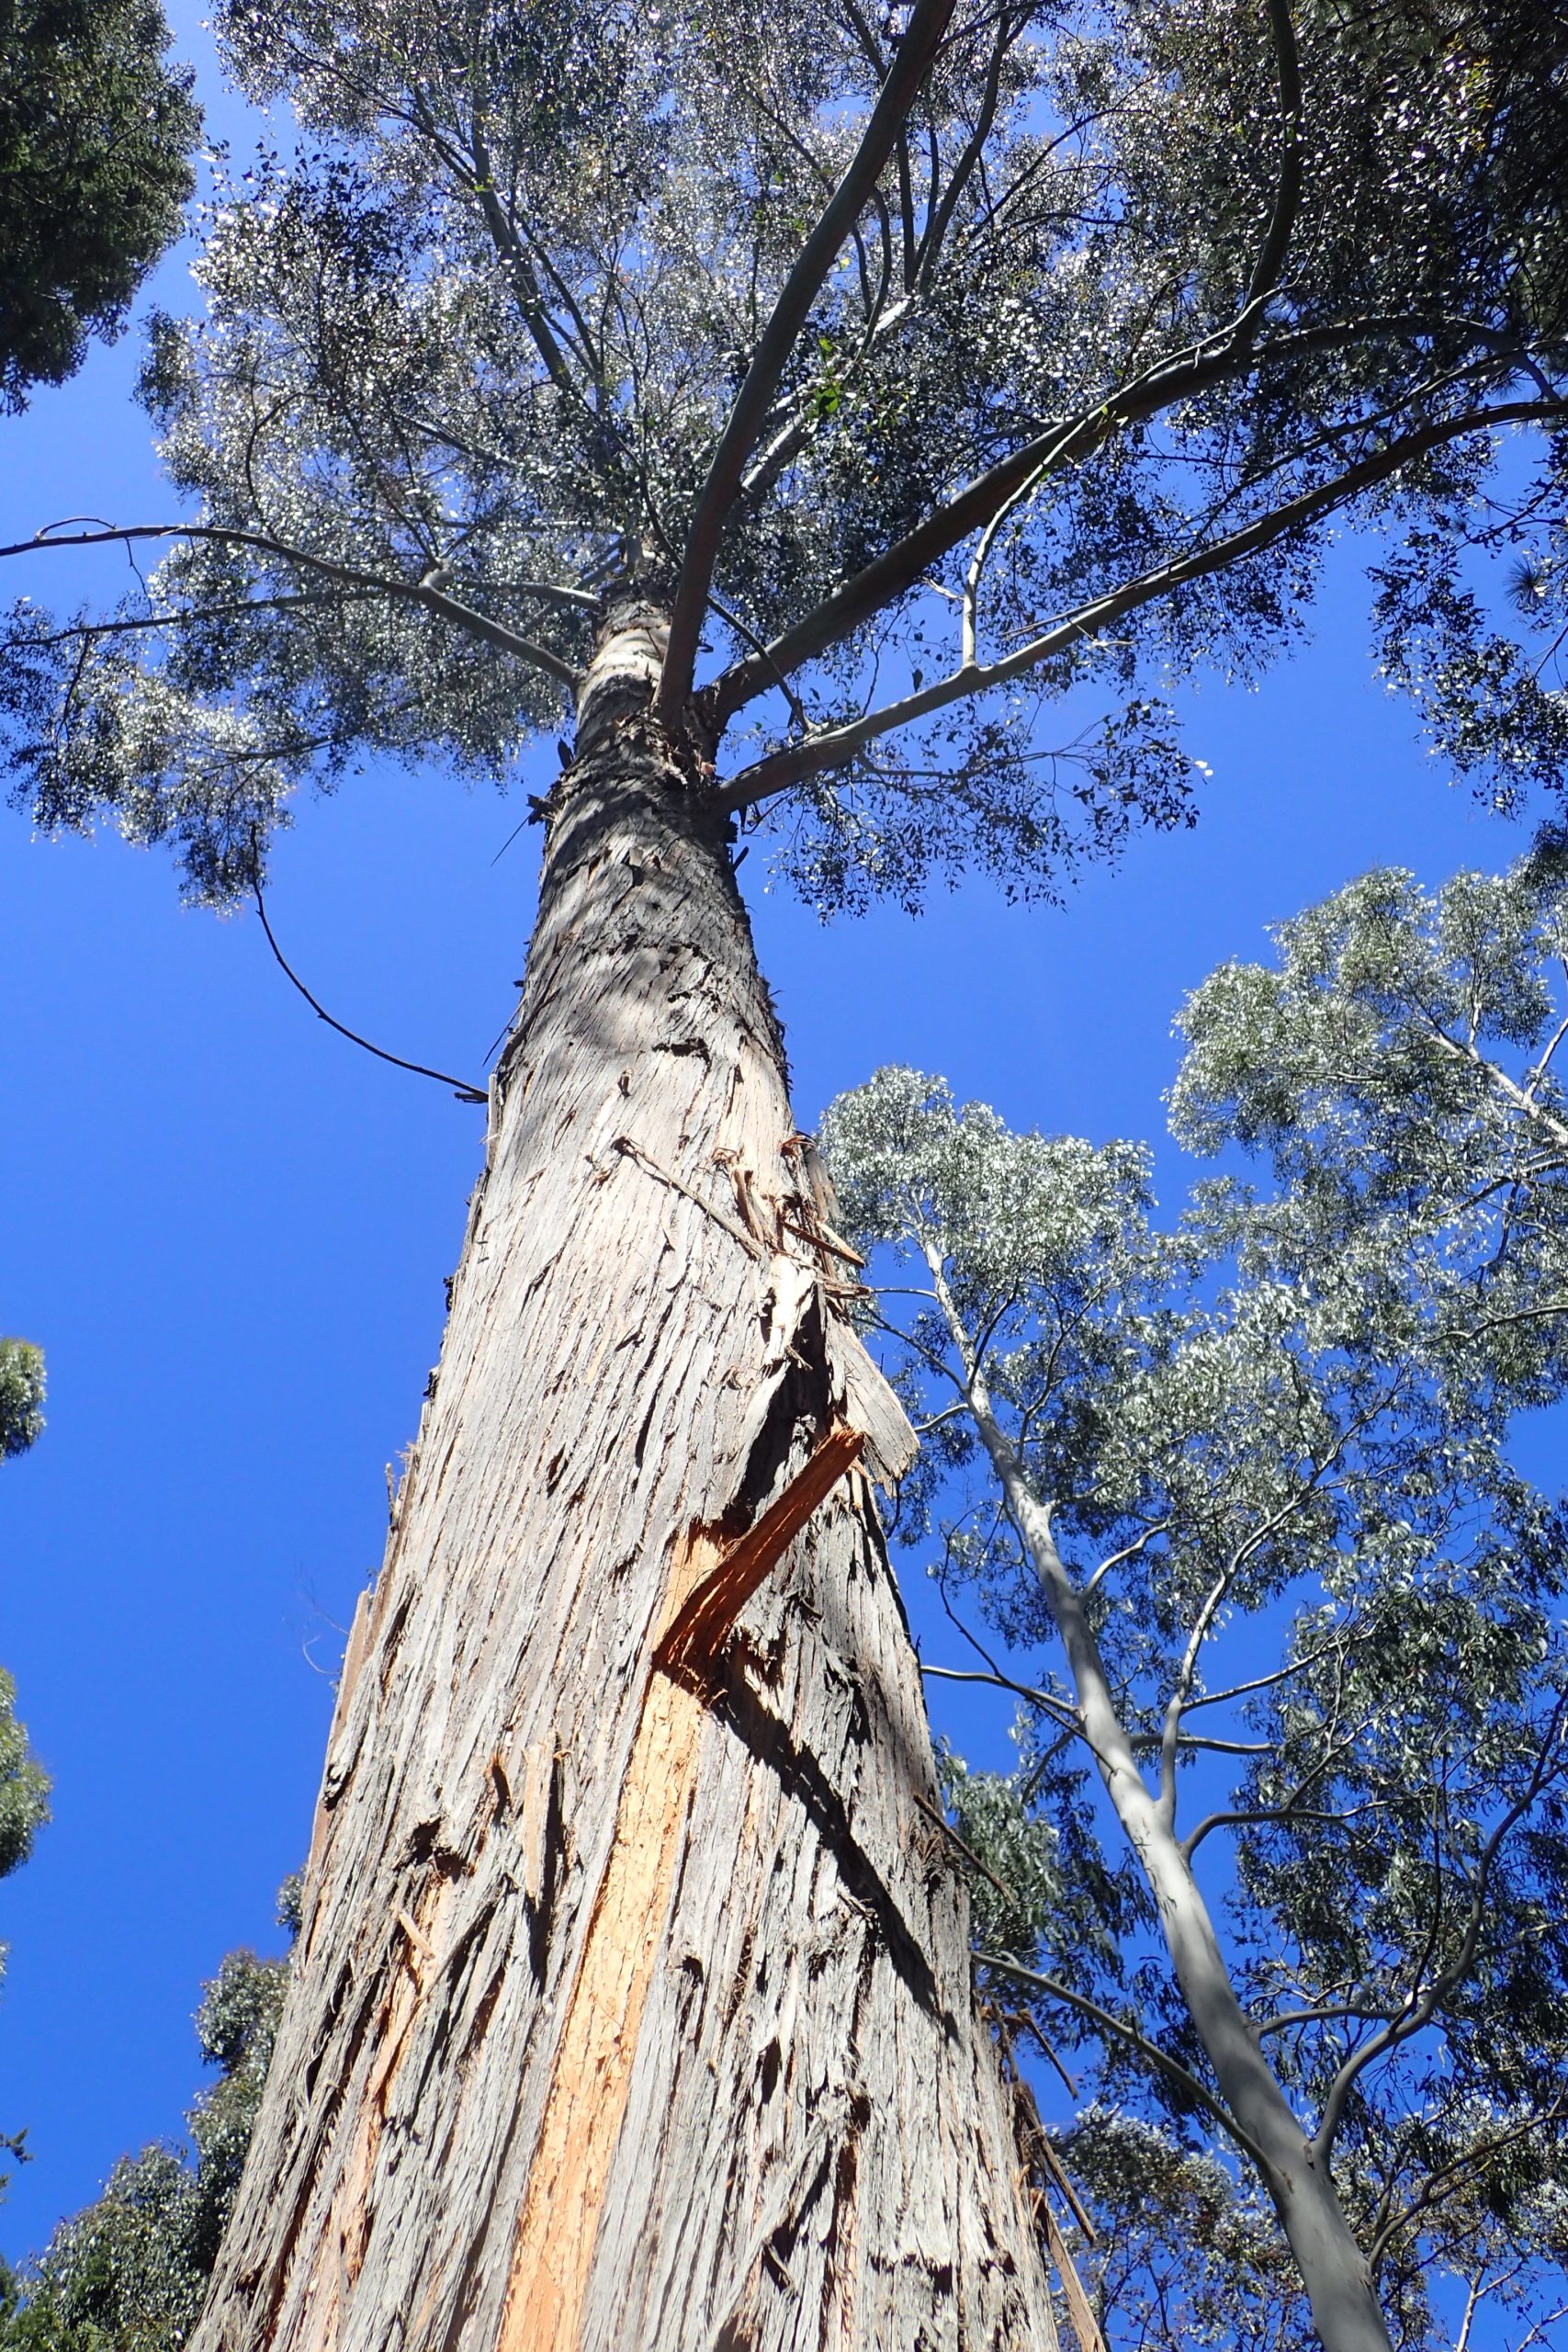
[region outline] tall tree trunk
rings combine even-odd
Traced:
[[[908,1427],[841,1315],[841,1261],[825,1239],[788,1104],[782,1046],[721,831],[647,720],[659,618],[624,606],[604,635],[581,699],[577,760],[553,794],[541,907],[518,1025],[495,1080],[486,1170],[474,1198],[441,1363],[400,1497],[384,1570],[352,1634],[311,1847],[297,1970],[241,2192],[195,2345],[197,2352],[763,2352],[763,2347],[1037,2347],[1055,2344],[1049,2299],[995,2051],[972,2005],[965,1890],[927,1812],[937,1796],[918,1671],[875,1519],[869,1477],[898,1466]]]

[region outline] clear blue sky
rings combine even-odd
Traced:
[[[116,842],[43,843],[14,815],[0,817],[0,904],[10,1016],[0,1029],[5,1130],[0,1328],[41,1342],[51,1364],[50,1427],[33,1455],[0,1473],[1,1654],[55,1788],[55,1818],[28,1868],[0,1887],[0,1932],[12,1950],[0,2010],[0,2131],[28,2125],[33,2156],[0,2210],[0,2245],[15,2258],[96,2191],[118,2154],[177,2132],[198,2073],[190,2019],[201,1981],[236,1943],[276,1949],[272,1891],[304,1855],[342,1632],[383,1547],[387,1464],[412,1434],[481,1147],[481,1114],[361,1055],[317,1023],[269,960],[255,920],[181,911],[167,864]],[[1214,769],[1195,833],[1137,843],[1117,874],[1091,877],[1061,910],[1009,908],[980,886],[939,899],[918,922],[889,911],[825,930],[783,890],[768,893],[761,844],[746,865],[761,951],[788,1027],[801,1120],[888,1059],[941,1071],[1017,1122],[1106,1137],[1158,1135],[1175,1006],[1217,960],[1264,952],[1263,928],[1377,862],[1406,863],[1428,878],[1514,857],[1524,843],[1449,787],[1370,670],[1355,549],[1338,553],[1314,643],[1250,695],[1213,684],[1190,701],[1190,747]],[[331,1009],[401,1054],[474,1075],[512,1009],[533,910],[537,834],[527,831],[496,861],[522,802],[467,793],[442,776],[375,770],[307,808],[278,853],[269,909],[288,953]],[[0,421],[0,534],[9,541],[68,514],[155,521],[172,513],[130,395],[135,332],[19,421]],[[24,584],[62,604],[91,583],[57,555]],[[175,10],[178,50],[206,68],[209,51],[190,7]],[[166,308],[191,299],[178,259],[156,288]],[[980,1741],[972,1718],[942,1713],[961,1745]],[[244,127],[219,104],[214,120],[241,144]]]

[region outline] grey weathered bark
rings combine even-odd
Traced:
[[[997,2055],[972,2004],[966,1894],[921,1804],[937,1796],[919,1675],[875,1519],[868,1474],[897,1464],[908,1427],[841,1314],[842,1264],[822,1230],[789,1109],[782,1046],[717,818],[647,717],[660,624],[624,606],[604,636],[581,696],[577,759],[552,796],[540,913],[517,1027],[494,1082],[487,1167],[474,1199],[440,1367],[399,1500],[383,1573],[353,1628],[312,1842],[297,1972],[238,2202],[197,2338],[197,2352],[640,2352],[1054,2345],[1050,2302]]]
[[[1301,2273],[1316,2333],[1326,2352],[1391,2352],[1391,2341],[1367,2263],[1337,2197],[1325,2151],[1304,2131],[1263,2054],[1258,2035],[1235,1995],[1209,1910],[1165,1803],[1149,1790],[1124,1727],[1082,1597],[1059,1555],[1048,1510],[1034,1492],[1015,1448],[997,1418],[987,1381],[945,1279],[940,1256],[928,1245],[927,1264],[964,1372],[967,1404],[1064,1645],[1082,1729],[1119,1821],[1141,1864],[1155,1901],[1174,1973],[1227,2111],[1254,2160]]]

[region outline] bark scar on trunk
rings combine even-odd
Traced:
[[[705,1683],[724,1641],[746,1604],[829,1492],[863,1453],[864,1432],[840,1422],[822,1438],[797,1476],[748,1532],[683,1594],[671,1578],[667,1623],[655,1644],[655,1664],[668,1674]]]
[[[741,1610],[864,1446],[864,1433],[840,1422],[820,1440],[800,1471],[747,1533],[722,1549],[718,1531],[698,1524],[673,1566],[608,1861],[590,1917],[514,2243],[499,2352],[569,2352],[578,2338],[605,2184],[630,2089],[631,2070],[695,1774],[711,1669]]]

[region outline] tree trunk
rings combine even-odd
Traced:
[[[487,1165],[473,1203],[441,1362],[398,1502],[385,1566],[352,1632],[311,1846],[295,1978],[239,2198],[195,2344],[197,2352],[762,2352],[763,2347],[1052,2346],[1050,2300],[996,2052],[971,1999],[967,1901],[951,1848],[921,1807],[937,1800],[919,1674],[874,1515],[869,1479],[899,1465],[908,1426],[841,1314],[842,1277],[793,1129],[781,1043],[719,825],[646,718],[660,623],[625,605],[604,635],[581,699],[577,760],[552,795],[541,908],[518,1024],[493,1085]]]

